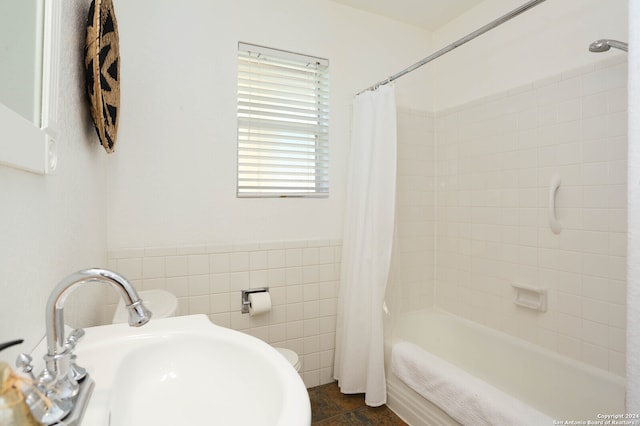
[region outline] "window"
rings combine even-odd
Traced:
[[[238,162],[237,197],[327,197],[329,191],[328,170],[328,60],[242,43],[238,44]]]

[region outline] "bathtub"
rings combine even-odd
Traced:
[[[580,422],[572,424],[606,424],[607,415],[625,414],[625,383],[624,379],[532,344],[465,319],[435,310],[425,310],[408,313],[396,319],[391,339],[387,340],[387,355],[391,355],[394,346],[408,341],[418,347],[417,353],[423,354],[425,358],[443,362],[445,374],[453,371],[452,382],[464,377],[502,393],[538,413],[550,424],[565,424],[565,420]],[[432,402],[426,399],[391,372],[389,356],[386,369],[387,375],[388,406],[411,425],[453,425],[460,424],[450,415]],[[518,424],[535,424],[532,420],[523,419]],[[464,391],[466,386],[460,385],[460,390]]]

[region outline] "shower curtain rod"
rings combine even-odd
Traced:
[[[415,70],[475,38],[504,23],[547,0],[531,0],[526,3],[489,23],[452,43],[430,55],[418,62],[380,82],[362,91],[357,93],[357,95],[370,90],[376,90],[379,86],[387,84]]]

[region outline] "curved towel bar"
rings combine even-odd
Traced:
[[[559,175],[555,174],[552,178],[549,190],[549,196],[548,215],[549,225],[553,233],[558,234],[562,231],[562,225],[558,220],[556,214],[556,210],[555,206],[556,202],[556,195],[561,183],[561,179]]]

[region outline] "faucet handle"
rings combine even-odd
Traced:
[[[70,369],[71,377],[77,382],[79,382],[86,377],[87,373],[87,370],[76,363],[77,356],[73,353],[70,358]]]
[[[69,350],[73,351],[78,342],[85,334],[85,333],[84,329],[80,328],[79,329],[75,329],[71,332],[69,334],[65,340],[65,345],[64,343],[65,348],[69,349]]]
[[[86,369],[80,366],[76,362],[77,356],[72,353],[76,346],[79,340],[83,337],[85,333],[84,329],[76,329],[69,333],[68,337],[65,340],[65,347],[69,354],[69,370],[71,377],[76,383],[79,382],[86,377],[87,373]]]
[[[35,377],[33,373],[32,357],[25,353],[21,353],[16,360],[16,366],[21,369],[25,373],[29,375],[31,379],[35,381]]]

